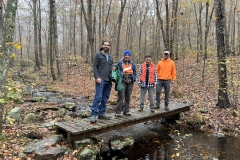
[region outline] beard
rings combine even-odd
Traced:
[[[108,53],[109,49],[110,48],[105,47],[107,48],[104,48],[104,52]]]

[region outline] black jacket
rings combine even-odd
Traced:
[[[109,53],[108,55],[108,59],[107,61],[107,57],[100,51],[98,52],[94,55],[93,62],[93,69],[94,77],[95,79],[100,78],[105,81],[111,81],[111,69],[112,71],[111,67],[113,63],[113,59]]]

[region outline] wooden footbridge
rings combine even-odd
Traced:
[[[98,120],[97,123],[90,123],[90,117],[88,118],[84,118],[80,120],[76,120],[56,123],[55,125],[57,128],[57,134],[62,134],[66,137],[69,142],[82,139],[83,138],[88,137],[105,132],[118,129],[136,124],[150,120],[152,120],[166,117],[190,110],[190,104],[187,103],[171,102],[169,104],[169,111],[165,111],[163,106],[160,107],[160,109],[156,109],[155,113],[150,112],[150,111],[149,107],[145,107],[143,111],[139,112],[137,108],[132,110],[131,111],[131,116],[123,116],[119,118],[115,117],[115,113],[109,114],[112,118],[111,120]]]

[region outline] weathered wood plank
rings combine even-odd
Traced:
[[[79,130],[79,129],[72,128],[72,127],[65,124],[66,123],[58,122],[60,123],[56,123],[55,125],[60,128],[68,132],[75,132]]]
[[[67,136],[68,141],[78,140],[79,139],[91,136],[97,134],[109,131],[116,129],[121,129],[119,128],[130,126],[139,123],[160,118],[162,118],[176,114],[180,113],[181,112],[190,110],[190,105],[186,103],[173,102],[169,102],[169,111],[164,110],[164,104],[161,104],[161,105],[160,109],[156,109],[156,113],[151,113],[149,107],[144,108],[143,112],[138,112],[138,108],[134,109],[131,110],[131,116],[127,116],[123,115],[121,118],[115,117],[115,113],[109,114],[112,118],[111,120],[97,120],[97,123],[90,123],[90,116],[89,118],[85,118],[81,120],[76,120],[68,122],[66,122],[56,123],[57,128],[57,132],[62,133],[63,133],[63,135]]]

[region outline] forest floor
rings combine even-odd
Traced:
[[[213,58],[207,58],[204,68],[204,61],[197,63],[195,58],[189,57],[182,60],[175,61],[177,72],[177,81],[171,84],[171,94],[170,101],[187,102],[194,102],[194,104],[189,112],[185,113],[184,120],[185,124],[189,124],[190,119],[195,121],[197,123],[201,122],[199,129],[211,133],[215,133],[220,132],[224,134],[236,136],[240,134],[240,124],[239,103],[238,96],[239,98],[240,68],[240,61],[239,57],[228,57],[227,61],[228,75],[228,96],[232,106],[229,108],[219,108],[216,106],[218,97],[218,77],[217,60]],[[44,66],[40,71],[28,70],[29,75],[38,79],[36,83],[30,85],[34,87],[41,85],[46,85],[49,90],[74,97],[84,97],[92,101],[95,91],[95,82],[91,71],[92,69],[90,65],[80,62],[75,65],[63,65],[62,80],[52,82],[50,74]],[[4,155],[8,159],[14,159],[14,152],[22,151],[27,144],[31,142],[31,140],[23,138],[21,133],[27,132],[30,130],[35,130],[39,134],[39,138],[49,136],[55,133],[55,131],[50,131],[45,128],[43,128],[39,131],[35,125],[30,125],[20,126],[17,124],[4,126],[3,131],[6,141],[0,141],[1,151],[0,157]],[[50,104],[36,103],[32,106],[31,103],[25,103],[21,105],[19,104],[11,105],[11,107],[6,106],[7,110],[14,107],[21,106],[24,111],[38,108],[43,108]],[[131,98],[131,108],[136,108],[139,104],[139,88],[136,82],[134,88]],[[113,83],[112,91],[109,100],[109,105],[117,101],[117,93],[114,89],[114,85]],[[49,112],[45,117],[45,122],[52,120],[54,116],[56,120],[62,120],[62,118],[57,118],[55,112]],[[68,144],[63,141],[64,146]],[[69,156],[64,159],[70,159]],[[146,105],[149,104],[148,100]],[[26,99],[30,97],[25,97]]]

